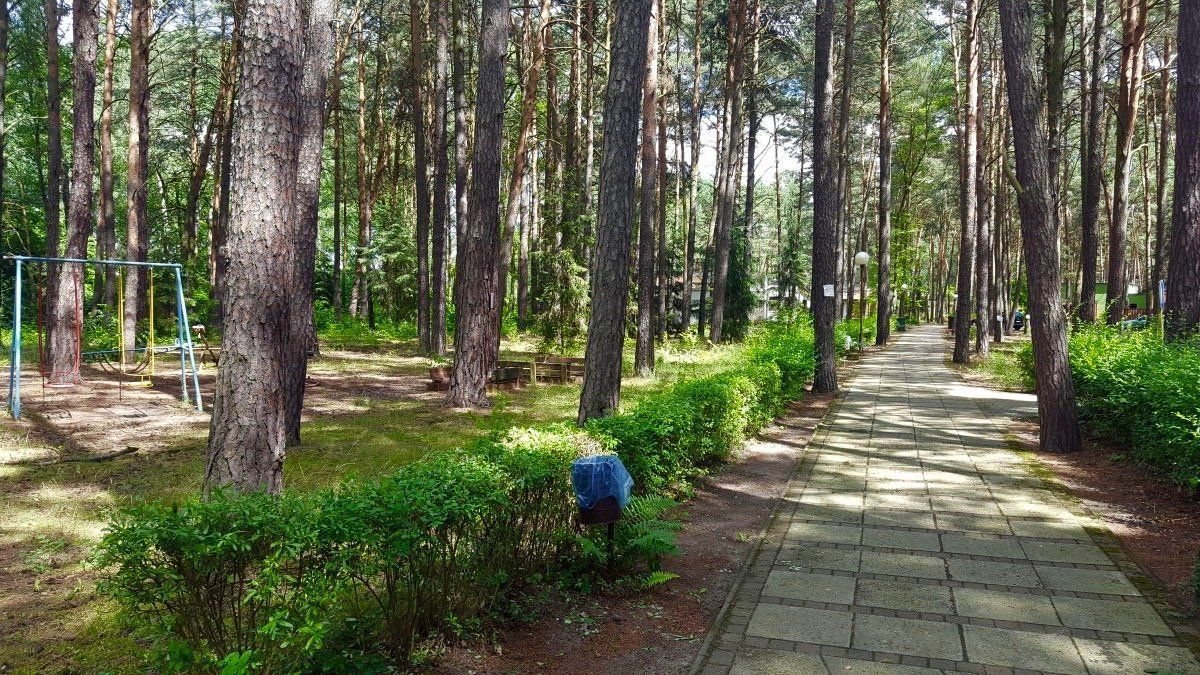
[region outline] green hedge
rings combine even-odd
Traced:
[[[1115,328],[1089,326],[1078,329],[1070,338],[1069,352],[1081,418],[1090,429],[1127,447],[1129,457],[1168,476],[1181,485],[1194,491],[1200,488],[1200,341],[1165,345],[1157,331],[1120,331]],[[1026,346],[1018,358],[1032,378],[1033,371],[1032,349]]]
[[[806,321],[766,325],[750,338],[744,361],[724,373],[682,382],[642,401],[626,413],[593,422],[583,431],[567,424],[512,430],[456,451],[435,454],[373,481],[347,481],[337,489],[307,494],[215,496],[207,502],[195,498],[178,505],[143,504],[116,512],[93,560],[106,573],[100,590],[117,601],[131,625],[153,644],[151,660],[160,671],[260,672],[333,671],[381,651],[390,659],[405,659],[420,639],[477,627],[517,585],[554,570],[575,570],[597,562],[598,545],[576,534],[569,464],[579,456],[615,450],[633,474],[640,494],[652,495],[675,488],[731,456],[743,441],[780,413],[787,401],[799,398],[812,370],[812,332]],[[659,556],[673,547],[671,527],[658,517],[669,502],[650,497],[632,506],[618,537],[617,553],[638,557],[654,571]],[[658,571],[647,583],[670,577]]]

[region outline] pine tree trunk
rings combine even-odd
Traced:
[[[724,165],[715,200],[717,214],[716,227],[714,231],[713,302],[710,324],[710,340],[715,344],[722,342],[727,293],[727,285],[732,247],[732,232],[738,192],[735,174],[742,161],[743,113],[744,58],[746,31],[746,0],[732,0],[729,10],[728,51],[725,82],[727,106],[729,115],[723,156],[719,159]]]
[[[60,187],[62,182],[61,109],[61,94],[58,35],[59,21],[57,0],[45,0],[47,84],[47,172],[45,202],[46,230],[46,256],[55,258],[60,254],[61,224],[60,204],[62,204]],[[48,270],[48,281],[52,286],[58,269],[53,266]],[[44,309],[48,317],[53,310],[51,300]]]
[[[463,236],[468,216],[468,185],[469,171],[468,150],[469,142],[468,105],[465,86],[466,68],[464,58],[467,28],[462,15],[462,4],[467,0],[450,0],[452,15],[454,48],[453,52],[451,76],[454,102],[455,158],[455,241],[460,242]],[[454,287],[454,302],[457,308],[457,281]]]
[[[1078,314],[1080,321],[1090,323],[1099,318],[1096,301],[1097,269],[1099,253],[1100,221],[1100,209],[1103,199],[1104,139],[1104,98],[1102,78],[1104,55],[1106,49],[1104,35],[1106,28],[1105,12],[1106,0],[1096,0],[1089,54],[1089,87],[1087,93],[1087,126],[1084,138],[1083,164],[1081,174],[1083,189],[1081,204],[1082,231],[1081,236],[1081,295]]]
[[[480,34],[473,161],[469,224],[459,245],[456,296],[458,300],[455,340],[455,359],[447,401],[452,408],[487,407],[486,387],[498,355],[502,292],[498,284],[499,235],[500,217],[499,190],[505,92],[505,67],[509,30],[509,0],[484,0]]]
[[[627,296],[631,234],[634,211],[635,182],[640,114],[639,107],[646,70],[648,37],[652,3],[646,0],[614,0],[613,42],[623,47],[611,52],[603,118],[603,146],[595,253],[591,283],[591,303],[584,380],[577,420],[580,426],[590,419],[611,415],[617,411],[620,398],[621,370]]]
[[[529,173],[528,164],[529,138],[534,125],[534,117],[538,107],[538,87],[545,50],[549,45],[551,10],[550,0],[542,0],[538,31],[534,31],[527,23],[526,37],[529,43],[530,63],[524,77],[520,120],[513,155],[513,165],[509,179],[498,265],[501,311],[505,299],[512,257],[512,244],[515,235],[521,201],[525,192],[524,183]]]
[[[892,139],[890,57],[891,39],[890,0],[877,0],[880,17],[880,46],[881,68],[879,102],[879,134],[878,225],[878,274],[876,295],[878,304],[876,320],[876,346],[886,345],[890,337],[891,315],[891,181]]]
[[[815,36],[815,96],[813,120],[813,241],[811,302],[814,324],[816,361],[813,386],[814,393],[837,392],[836,349],[834,342],[834,325],[837,319],[837,304],[835,295],[824,291],[835,289],[840,262],[836,254],[839,223],[837,161],[832,141],[833,66],[832,51],[834,13],[833,0],[818,0]]]
[[[965,29],[968,33],[967,51],[966,91],[962,125],[964,136],[961,151],[962,170],[960,174],[960,221],[961,233],[960,237],[955,330],[954,337],[953,362],[962,364],[969,362],[971,315],[973,300],[972,288],[974,272],[977,222],[977,127],[979,72],[979,59],[978,0],[967,0],[966,8]]]
[[[73,0],[72,11],[73,53],[73,161],[65,255],[69,258],[86,258],[93,220],[92,182],[94,166],[94,109],[98,28],[94,0]],[[72,384],[78,381],[83,315],[83,265],[78,263],[64,263],[54,278],[48,365],[50,384]]]
[[[1021,0],[999,0],[1009,105],[1016,151],[1017,177],[1021,187],[1018,198],[1025,255],[1029,263],[1030,311],[1040,422],[1040,446],[1043,451],[1068,452],[1080,449],[1080,437],[1073,384],[1068,358],[1065,314],[1060,299],[1061,280],[1057,250],[1058,236],[1048,173],[1052,172],[1046,140],[1046,130],[1034,51],[1034,21],[1029,4]]]
[[[424,79],[424,19],[422,15],[422,4],[420,0],[409,0],[410,40],[411,120],[414,140],[415,202],[415,228],[417,267],[417,322],[420,351],[425,354],[431,353],[430,324],[430,277],[429,258],[430,236],[430,191],[424,102],[426,97],[422,86]]]
[[[433,132],[431,136],[434,155],[434,169],[432,217],[432,255],[431,278],[432,286],[430,316],[430,353],[440,356],[446,354],[446,315],[448,276],[447,246],[449,238],[450,218],[448,194],[449,168],[448,164],[447,127],[448,115],[447,102],[450,61],[449,45],[450,33],[450,0],[437,0],[432,9],[434,13],[435,41]]]
[[[656,143],[656,102],[658,83],[658,17],[662,10],[660,0],[651,0],[651,16],[648,29],[647,60],[642,96],[641,154],[641,178],[638,243],[636,337],[634,366],[636,375],[643,378],[654,372],[654,326],[656,234],[655,222],[657,211],[658,189],[658,173]]]
[[[703,16],[704,0],[695,0],[695,11],[693,21],[693,47],[691,105],[689,128],[690,159],[687,166],[688,196],[688,219],[685,245],[682,296],[680,305],[681,315],[681,331],[686,333],[691,323],[691,311],[698,216],[698,181],[696,176],[701,152],[700,125],[704,110],[702,94],[700,68],[701,64],[701,32],[703,28]]]
[[[1177,138],[1175,157],[1175,179],[1173,217],[1165,310],[1166,332],[1168,339],[1181,339],[1200,330],[1200,5],[1193,2],[1181,2],[1178,23],[1178,92],[1175,102]]]
[[[1109,231],[1109,256],[1106,293],[1107,321],[1111,326],[1119,323],[1124,317],[1127,304],[1127,251],[1129,208],[1129,189],[1137,118],[1141,95],[1141,83],[1144,64],[1147,0],[1120,0],[1123,32],[1120,73],[1120,88],[1117,105],[1117,131],[1115,171],[1113,185],[1112,215]]]
[[[142,262],[147,261],[149,230],[147,204],[148,182],[149,126],[150,105],[149,68],[151,29],[151,0],[133,0],[130,27],[129,133],[127,167],[127,218],[126,259]],[[138,319],[145,315],[146,284],[149,278],[144,268],[127,271],[125,277],[123,331],[126,351],[135,348]]]
[[[836,145],[837,149],[838,229],[834,255],[838,263],[835,285],[835,316],[839,318],[848,317],[851,310],[843,301],[846,286],[854,286],[854,274],[853,255],[847,251],[851,219],[850,212],[851,191],[850,176],[850,158],[849,127],[854,76],[853,69],[855,58],[856,0],[845,0],[842,69],[839,96],[839,107]],[[864,207],[867,200],[864,193]]]
[[[282,489],[287,420],[285,392],[290,358],[294,353],[291,319],[291,275],[296,262],[297,183],[302,121],[300,93],[303,82],[304,44],[300,8],[295,0],[247,0],[243,22],[245,49],[240,70],[234,129],[228,245],[231,251],[224,290],[225,326],[210,431],[205,482],[206,493],[227,487],[244,492],[260,491],[276,493]]]
[[[367,133],[366,64],[366,45],[360,38],[357,71],[358,100],[357,115],[357,154],[358,232],[354,258],[354,278],[349,307],[350,315],[357,318],[365,318],[368,313],[368,297],[369,291],[368,268],[371,233],[371,222],[374,199],[368,175]]]
[[[99,205],[100,216],[97,229],[97,258],[112,259],[116,257],[116,237],[113,166],[114,152],[112,129],[114,98],[114,82],[116,43],[116,28],[119,6],[118,0],[109,0],[106,4],[106,33],[100,130]],[[104,265],[97,269],[94,302],[115,310],[116,288],[116,266]]]
[[[333,52],[333,26],[337,13],[336,0],[310,0],[303,41],[304,56],[297,127],[300,136],[297,161],[296,214],[293,237],[295,256],[291,280],[290,353],[285,360],[286,442],[288,446],[299,445],[308,356],[319,351],[313,313],[313,288],[319,226],[320,193],[326,117],[327,88]]]

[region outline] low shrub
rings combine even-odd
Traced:
[[[1114,328],[1087,325],[1071,335],[1069,346],[1071,366],[1082,421],[1093,431],[1127,446],[1131,458],[1170,477],[1174,481],[1194,491],[1200,488],[1200,385],[1200,342],[1165,343],[1156,331],[1120,331]],[[1019,358],[1031,374],[1033,369],[1031,349]]]
[[[121,604],[139,631],[153,642],[152,660],[164,672],[206,671],[241,672],[252,670],[291,672],[320,646],[330,627],[327,611],[338,601],[343,565],[342,552],[326,546],[329,526],[338,524],[322,506],[320,495],[288,495],[276,497],[255,494],[235,497],[217,494],[208,501],[191,500],[179,506],[140,505],[117,512],[93,560],[109,572],[98,588]]]
[[[842,320],[835,324],[835,344],[839,356],[843,356],[847,351],[847,339],[852,346],[851,350],[858,345],[860,336],[860,319],[855,317]],[[861,322],[861,333],[863,345],[868,346],[874,344],[876,336],[876,318],[873,314],[863,318]]]
[[[515,588],[560,569],[586,575],[600,569],[632,574],[643,587],[668,581],[673,575],[660,569],[661,557],[674,552],[678,524],[665,515],[675,503],[661,496],[730,456],[745,439],[778,415],[789,400],[799,398],[812,370],[812,333],[807,321],[789,321],[762,327],[738,362],[726,372],[683,382],[639,402],[631,411],[589,424],[585,431],[566,424],[508,431],[457,450],[435,454],[374,480],[350,480],[334,490],[309,494],[214,496],[209,502],[192,499],[176,506],[140,505],[117,512],[93,559],[107,574],[100,590],[121,604],[126,619],[154,642],[153,665],[163,672],[342,672],[348,662],[382,651],[392,659],[406,659],[424,639],[477,629]],[[615,450],[635,478],[638,492],[615,530],[611,557],[601,531],[578,534],[569,465],[579,456]]]

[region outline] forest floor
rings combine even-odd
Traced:
[[[176,500],[198,492],[201,486],[209,415],[180,404],[178,372],[162,363],[153,387],[117,386],[109,374],[87,369],[82,386],[42,391],[34,367],[23,378],[23,421],[0,421],[0,577],[0,672],[128,672],[138,670],[140,648],[118,625],[111,605],[95,592],[97,573],[85,563],[112,509],[140,500]],[[452,412],[442,405],[443,394],[425,390],[431,360],[417,355],[411,342],[329,350],[310,363],[302,445],[288,453],[284,472],[288,489],[320,489],[354,476],[377,475],[437,450],[449,449],[509,427],[574,419],[579,385],[541,385],[493,395],[494,407],[484,412]],[[661,349],[657,376],[626,379],[622,396],[626,405],[675,381],[726,367],[737,347],[699,351]],[[211,403],[215,368],[203,368],[199,384],[206,403]],[[505,343],[506,352],[530,351],[529,344]],[[111,459],[91,461],[130,448],[138,450]]]
[[[1081,505],[1102,521],[1128,555],[1164,592],[1165,598],[1177,612],[1176,619],[1190,618],[1192,624],[1200,633],[1200,609],[1196,601],[1200,593],[1192,576],[1200,560],[1200,497],[1186,494],[1163,477],[1123,458],[1122,449],[1100,437],[1085,435],[1083,450],[1069,454],[1044,453],[1038,450],[1038,426],[1035,419],[1014,419],[1009,428],[1011,441],[1044,467],[1043,472],[1054,480]],[[1001,346],[993,345],[991,356],[968,367],[954,367],[968,381],[1006,390],[1032,391],[1032,384],[1021,379],[1015,353],[1029,338],[1023,335],[1009,338]]]

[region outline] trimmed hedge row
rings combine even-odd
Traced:
[[[178,505],[142,504],[116,512],[93,560],[106,573],[99,589],[116,600],[135,629],[153,643],[152,662],[161,671],[258,672],[337,671],[382,649],[388,658],[404,659],[420,639],[475,627],[518,585],[541,573],[584,566],[592,553],[576,534],[569,464],[579,456],[610,450],[619,453],[644,495],[670,490],[730,456],[745,439],[779,414],[788,400],[799,398],[812,370],[812,335],[807,322],[766,325],[748,342],[743,363],[724,373],[682,382],[639,403],[628,413],[593,422],[583,431],[567,425],[512,430],[456,451],[435,454],[374,481],[349,481],[335,489],[312,493],[216,495],[207,502],[193,499]]]
[[[1086,326],[1075,332],[1069,340],[1070,361],[1082,420],[1093,430],[1128,447],[1131,458],[1170,477],[1175,482],[1195,492],[1200,486],[1200,341],[1164,344],[1161,335],[1154,331],[1121,331],[1110,327]],[[1027,345],[1018,355],[1031,379],[1033,374],[1032,349]]]

